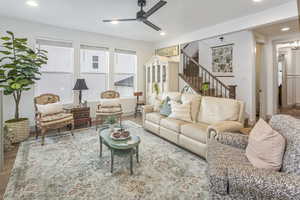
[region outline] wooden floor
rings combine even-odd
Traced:
[[[16,145],[14,149],[12,151],[6,152],[5,151],[4,158],[4,169],[0,174],[0,200],[3,200],[3,196],[5,192],[6,187],[10,176],[11,171],[14,165],[14,163],[18,150],[18,145]],[[142,125],[142,119],[140,115],[136,117],[136,118],[132,116],[124,117],[123,116],[123,120],[129,120],[134,122],[140,125]]]

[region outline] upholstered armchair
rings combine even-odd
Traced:
[[[274,171],[255,168],[248,160],[245,154],[245,150],[248,142],[248,136],[235,133],[212,133],[208,146],[207,159],[208,164],[207,173],[209,183],[210,199],[234,199],[238,200],[245,199],[274,200],[293,200],[300,199],[300,120],[284,115],[279,115],[272,117],[270,124],[272,128],[280,133],[286,140],[286,149],[284,154],[282,167],[280,171]]]
[[[69,113],[65,113],[62,107],[62,104],[59,103],[60,99],[59,96],[52,94],[44,94],[34,98],[35,111],[36,131],[36,138],[38,138],[39,132],[40,131],[41,131],[42,139],[42,145],[44,145],[45,135],[46,131],[54,129],[59,129],[65,127],[69,127],[73,136],[73,132],[72,132],[74,125],[73,115]]]
[[[106,118],[110,116],[114,116],[118,118],[121,124],[121,119],[123,112],[122,107],[119,100],[120,95],[118,92],[111,90],[107,90],[109,91],[102,92],[100,98],[101,96],[101,103],[97,105],[96,116],[96,120],[99,121],[101,122],[99,123],[103,123],[105,119]]]

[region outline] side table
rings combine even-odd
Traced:
[[[74,126],[77,127],[81,125],[88,124],[90,127],[92,123],[91,121],[90,112],[90,107],[77,107],[73,106],[75,107],[70,107],[64,108],[68,113],[72,113],[74,118]]]

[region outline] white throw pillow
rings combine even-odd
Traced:
[[[54,114],[58,113],[63,112],[63,104],[61,102],[57,102],[55,103],[51,103],[43,105],[39,104],[37,104],[38,113],[39,111],[42,115],[43,116],[47,115]]]
[[[101,107],[107,108],[108,107],[117,107],[121,104],[120,103],[119,99],[101,99]]]
[[[190,102],[191,102],[191,113],[192,119],[195,123],[197,120],[197,114],[198,116],[201,100],[201,96],[197,94],[182,94],[182,95],[181,99],[183,104]]]
[[[256,124],[250,133],[249,138],[248,145],[246,149],[246,155],[248,159],[254,167],[268,169],[279,171],[281,167],[285,148],[285,138],[280,134],[277,131],[273,130],[271,126],[264,121],[265,120],[260,119]]]
[[[180,120],[190,122],[192,122],[191,113],[191,102],[187,102],[183,104],[181,104],[175,101],[171,101],[171,107],[172,113],[167,117]]]

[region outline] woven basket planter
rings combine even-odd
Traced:
[[[6,136],[10,141],[12,143],[18,143],[23,141],[29,137],[30,130],[29,123],[29,119],[25,118],[23,120],[17,121],[13,121],[9,120],[5,122]]]

